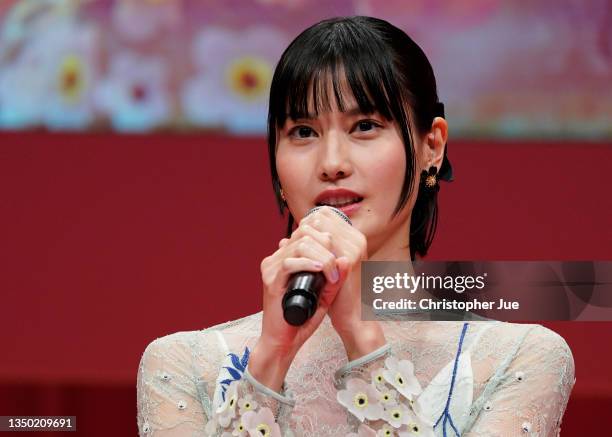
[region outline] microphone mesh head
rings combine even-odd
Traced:
[[[325,206],[329,208],[330,208],[344,220],[349,224],[352,226],[352,223],[348,216],[339,209],[334,207],[329,206]],[[304,216],[304,218],[313,213],[317,211],[319,209],[324,207],[322,206],[318,206],[311,208]]]

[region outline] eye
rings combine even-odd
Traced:
[[[293,127],[288,134],[290,137],[294,137],[300,139],[307,138],[314,134],[314,130],[311,128],[307,126],[301,125]]]
[[[379,128],[383,126],[382,125],[372,120],[361,120],[356,124],[354,129],[358,132],[370,132],[374,130],[375,128]]]

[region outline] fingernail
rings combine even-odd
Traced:
[[[337,269],[338,268],[334,268],[331,275],[332,283],[336,283],[338,281],[339,277],[339,273]]]
[[[318,268],[322,268],[323,266],[324,265],[320,262],[315,261],[314,264],[315,267]]]

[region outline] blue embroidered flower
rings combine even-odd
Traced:
[[[225,369],[227,369],[231,377],[220,382],[222,389],[222,398],[225,402],[225,394],[229,385],[233,382],[238,381],[242,378],[243,374],[247,367],[248,361],[250,354],[248,347],[245,347],[244,353],[240,359],[235,353],[230,353],[227,355],[231,358],[232,366],[224,366]]]

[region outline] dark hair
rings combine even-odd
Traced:
[[[283,128],[288,116],[293,119],[316,115],[323,110],[330,110],[331,96],[327,95],[327,82],[331,76],[335,100],[341,112],[345,110],[345,99],[342,93],[340,77],[341,71],[361,111],[366,114],[376,111],[389,120],[396,120],[401,131],[406,155],[406,171],[400,197],[392,217],[398,214],[405,205],[412,191],[416,163],[413,141],[413,126],[420,137],[430,131],[433,118],[440,114],[436,83],[432,67],[423,51],[407,34],[384,20],[363,16],[326,19],[308,28],[295,38],[282,55],[274,72],[270,92],[268,122],[268,144],[273,188],[283,217],[285,205],[280,195],[281,188],[276,166],[277,129]],[[410,237],[411,260],[417,254],[425,256],[434,236],[437,223],[437,195],[424,195],[420,190],[411,216]],[[289,212],[287,238],[291,235],[294,219]],[[308,114],[309,97],[312,97],[315,114]]]

